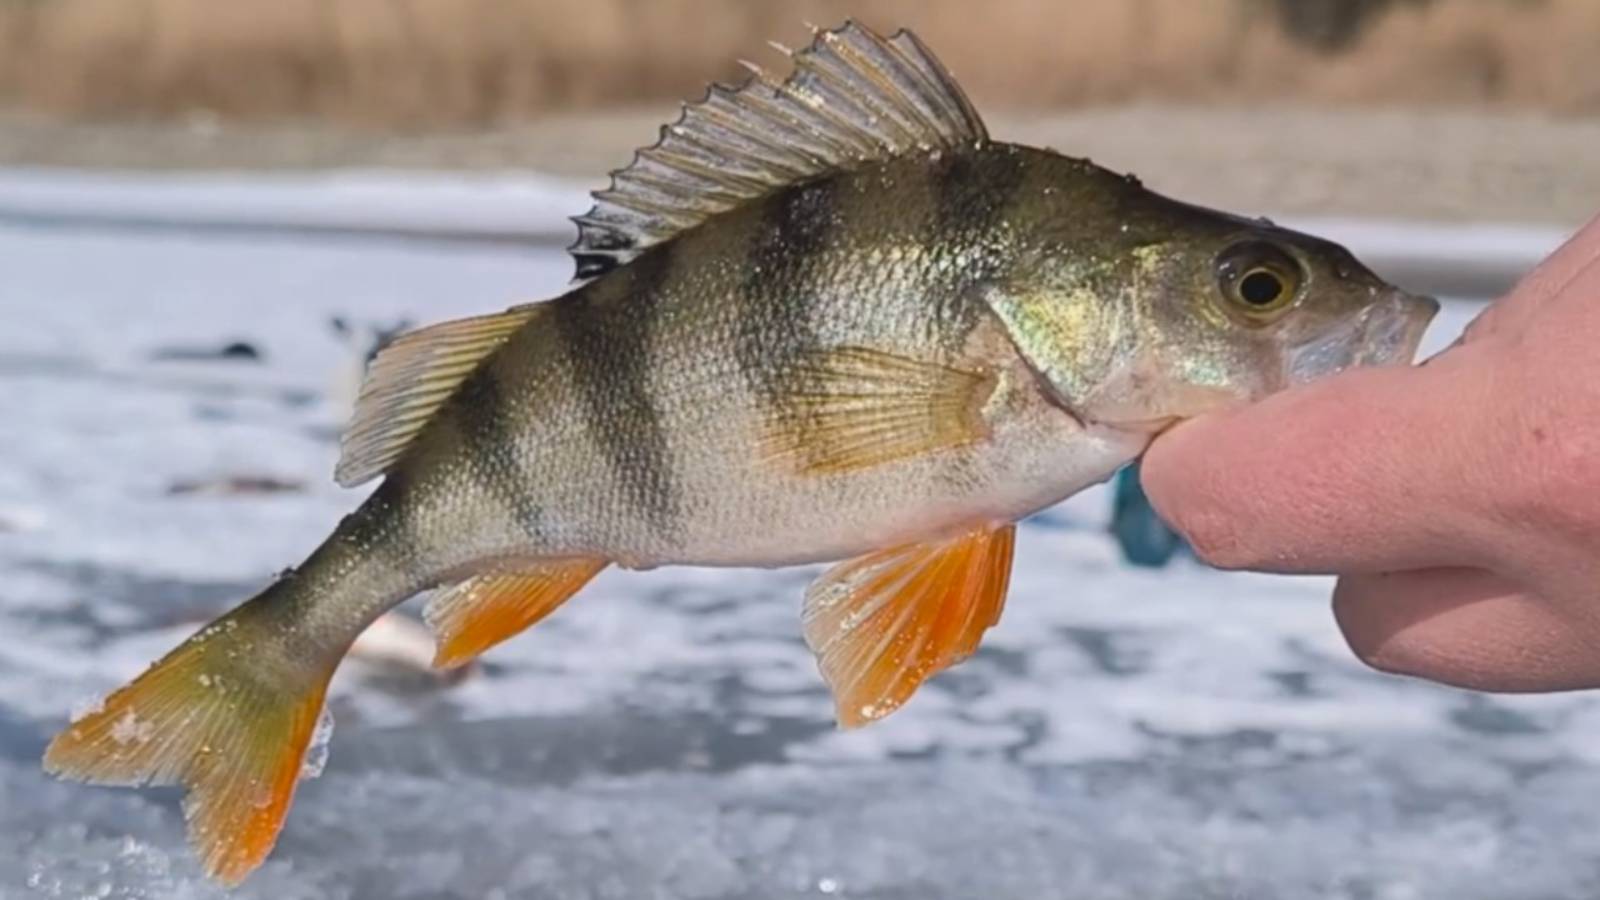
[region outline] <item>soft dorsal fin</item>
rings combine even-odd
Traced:
[[[499,313],[445,322],[406,333],[384,348],[371,363],[360,392],[351,424],[341,439],[341,455],[335,470],[335,480],[343,487],[353,487],[384,473],[404,451],[434,413],[478,365],[542,308],[540,304],[525,304]]]
[[[754,76],[737,89],[714,84],[702,100],[685,106],[678,120],[662,128],[658,143],[638,151],[629,167],[613,172],[609,188],[594,193],[595,206],[575,219],[580,234],[571,249],[578,279],[592,278],[628,262],[649,246],[784,185],[921,150],[969,148],[988,140],[982,121],[953,78],[919,39],[904,29],[886,39],[852,20],[832,31],[818,30],[810,47],[796,51],[777,47],[791,57],[795,69],[782,81],[751,63]]]

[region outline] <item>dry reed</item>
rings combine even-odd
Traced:
[[[1305,100],[1351,103],[1489,104],[1563,112],[1600,111],[1600,0],[1364,0],[1363,7],[1384,7],[1343,41],[1316,41],[1285,27],[1284,6],[1296,3],[1337,10],[1334,0],[583,0],[0,0],[0,105],[83,118],[167,118],[202,113],[233,119],[320,119],[385,126],[460,127],[517,121],[546,111],[646,103],[695,95],[709,78],[733,79],[741,56],[763,57],[763,40],[806,41],[803,21],[831,24],[853,15],[879,27],[913,26],[935,47],[984,105],[1032,108],[1143,100]]]

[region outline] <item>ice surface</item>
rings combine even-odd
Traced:
[[[20,168],[0,171],[0,219],[38,224],[90,222],[129,227],[229,228],[242,230],[311,229],[330,231],[358,230],[420,235],[525,238],[530,235],[566,238],[573,228],[558,210],[586,210],[588,186],[572,180],[518,173],[453,175],[382,170],[326,173],[156,173],[138,175],[85,171]]]
[[[395,170],[343,170],[331,173],[113,173],[35,168],[0,169],[0,220],[46,223],[96,222],[123,226],[170,226],[269,230],[289,228],[466,237],[567,239],[573,230],[565,217],[589,207],[587,192],[601,185],[603,178],[580,180],[532,175],[526,172],[444,173]],[[1483,223],[1378,222],[1325,217],[1296,217],[1281,223],[1344,243],[1364,259],[1388,261],[1406,259],[1515,270],[1528,268],[1564,238],[1568,231],[1556,227]]]
[[[1375,674],[1350,659],[1326,611],[1327,580],[1222,574],[1184,563],[1159,572],[1126,569],[1104,531],[1110,497],[1094,489],[1036,517],[1020,529],[1015,579],[1004,619],[972,661],[936,679],[898,714],[859,732],[840,733],[798,627],[799,595],[816,570],[607,572],[549,621],[492,652],[474,673],[454,684],[417,673],[410,652],[374,653],[341,669],[331,696],[340,727],[323,777],[303,785],[276,854],[236,896],[270,898],[1220,898],[1339,897],[1372,899],[1593,897],[1599,886],[1600,707],[1589,694],[1494,699]],[[381,323],[477,313],[560,291],[571,269],[559,250],[482,245],[0,228],[0,423],[0,846],[0,897],[218,897],[184,847],[176,793],[57,784],[39,773],[38,754],[72,709],[134,675],[196,627],[302,557],[360,498],[329,479],[358,353],[331,334],[329,315]],[[245,475],[305,483],[302,492],[170,494],[172,483]],[[262,362],[161,362],[158,349],[252,341]],[[1452,303],[1426,346],[1441,347],[1473,311]]]

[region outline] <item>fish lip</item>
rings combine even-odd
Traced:
[[[1426,330],[1441,306],[1435,298],[1410,293],[1397,288],[1390,288],[1383,292],[1353,320],[1335,327],[1296,346],[1286,355],[1284,377],[1286,385],[1300,385],[1351,368],[1411,364]]]
[[[1385,304],[1372,306],[1366,311],[1361,346],[1365,349],[1356,356],[1355,365],[1407,365],[1413,362],[1426,329],[1440,309],[1440,303],[1433,297],[1413,294],[1397,289],[1390,289]]]

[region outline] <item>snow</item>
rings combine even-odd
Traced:
[[[276,854],[235,896],[246,898],[1008,898],[1524,898],[1593,896],[1600,867],[1600,706],[1590,694],[1494,698],[1377,674],[1353,661],[1327,613],[1328,580],[1217,573],[1186,562],[1158,572],[1125,568],[1104,529],[1110,496],[1095,488],[1024,523],[1006,615],[975,658],[936,679],[895,715],[856,732],[832,727],[830,701],[800,636],[798,598],[817,567],[772,571],[683,569],[604,573],[569,605],[456,681],[419,673],[414,621],[395,627],[399,649],[366,651],[337,675],[330,702],[340,726],[321,778],[303,784]],[[301,558],[361,496],[331,484],[336,437],[360,354],[327,327],[332,314],[375,325],[477,313],[560,292],[571,267],[557,249],[512,244],[0,225],[0,422],[0,896],[219,898],[185,848],[176,791],[98,788],[54,782],[39,772],[38,753],[74,707],[124,682],[198,626]],[[168,493],[173,483],[267,475],[305,488],[267,493]],[[262,362],[156,359],[163,348],[213,348],[240,339],[258,346]],[[390,183],[384,204],[422,216],[434,194]],[[1451,302],[1427,345],[1442,347],[1475,309]],[[573,210],[527,190],[543,227]]]
[[[141,721],[132,711],[128,711],[114,722],[110,734],[113,741],[120,745],[134,744],[139,745],[147,743],[154,734],[155,723],[148,721]]]

